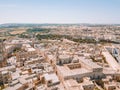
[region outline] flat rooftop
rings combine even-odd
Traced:
[[[85,64],[87,65],[85,66],[88,66],[93,69],[96,68],[102,68],[102,67],[93,62],[91,59],[86,59],[83,57],[79,57],[79,61]]]
[[[60,72],[61,74],[62,72],[63,77],[68,77],[77,75],[81,75],[86,73],[90,73],[91,71],[86,70],[88,69],[83,68],[69,69],[69,66],[68,68],[65,64],[64,66],[57,66],[57,68]]]
[[[120,66],[110,53],[107,51],[103,52],[102,53],[106,59],[107,62],[110,66],[111,67],[115,70],[116,70],[120,69]]]

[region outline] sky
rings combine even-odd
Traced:
[[[110,24],[120,24],[120,0],[0,0],[0,24],[7,23],[85,23]]]

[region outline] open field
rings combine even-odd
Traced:
[[[20,34],[21,34],[27,31],[28,28],[24,28],[22,27],[18,28],[14,27],[16,28],[1,28],[0,31],[1,33],[8,32],[8,33],[13,35]]]
[[[27,31],[25,30],[27,29],[17,29],[19,30],[11,31],[10,34],[21,34]]]

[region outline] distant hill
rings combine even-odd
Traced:
[[[8,23],[4,24],[1,24],[0,27],[5,28],[9,28],[22,27],[30,27],[37,26],[41,26],[43,24],[25,24],[13,23]]]
[[[0,24],[0,28],[9,28],[22,27],[34,27],[47,26],[64,26],[77,25],[83,25],[93,27],[95,27],[100,26],[98,27],[102,26],[100,27],[105,26],[112,26],[110,25],[115,26],[120,26],[120,24],[91,24],[87,23],[73,24],[51,24],[47,23],[39,24],[32,23],[34,24],[30,23],[32,24],[24,23],[6,23],[4,24]]]
[[[41,24],[37,24],[33,23],[34,24],[21,23],[4,23],[6,24],[1,24],[0,27],[3,28],[9,28],[22,27],[34,27],[47,26],[53,26],[58,25],[56,26],[65,25],[73,25],[71,24],[49,24],[45,23]]]

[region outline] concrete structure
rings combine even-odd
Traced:
[[[102,53],[105,58],[107,62],[110,66],[111,67],[115,70],[117,71],[120,70],[120,66],[110,53],[107,51],[103,51]]]
[[[59,84],[60,82],[58,78],[55,73],[51,73],[53,74],[44,74],[43,77],[44,81],[48,87],[51,86],[53,86]]]
[[[88,80],[90,79],[86,77],[84,79],[83,77],[83,82],[79,83],[75,80],[73,79],[66,80],[64,81],[64,85],[66,89],[67,90],[94,90],[95,86],[92,81]]]

